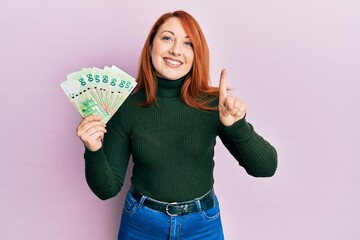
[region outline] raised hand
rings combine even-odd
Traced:
[[[230,126],[241,119],[246,115],[247,109],[245,103],[239,99],[235,97],[227,95],[226,78],[226,71],[224,68],[221,72],[220,78],[219,89],[219,117],[222,124],[226,126]]]
[[[101,121],[101,117],[93,115],[92,116],[88,116],[83,119],[79,124],[76,130],[77,136],[81,139],[85,146],[85,147],[91,151],[96,151],[102,147],[102,142],[105,132],[106,134],[106,128],[105,130],[106,125]]]

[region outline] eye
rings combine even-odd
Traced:
[[[188,41],[189,42],[185,42],[184,44],[189,47],[192,48],[193,48],[193,44],[192,43]]]
[[[172,38],[168,36],[164,36],[163,35],[162,40],[168,41],[172,41]]]

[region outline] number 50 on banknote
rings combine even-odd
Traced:
[[[130,94],[137,84],[134,78],[115,66],[109,67],[105,66],[103,69],[97,68],[84,68],[79,71],[71,73],[67,75],[67,80],[61,83],[61,87],[75,108],[83,118],[89,115],[97,115],[101,117],[103,122],[107,123]]]

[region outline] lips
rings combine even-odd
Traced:
[[[181,62],[181,61],[169,58],[163,58],[166,63],[172,66],[179,66],[184,63]]]

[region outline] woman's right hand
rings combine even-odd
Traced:
[[[102,141],[106,132],[106,127],[105,123],[101,122],[101,117],[93,115],[85,117],[82,121],[81,121],[76,129],[77,136],[79,137],[84,144],[87,149],[91,151],[95,151],[99,150],[102,146]]]

